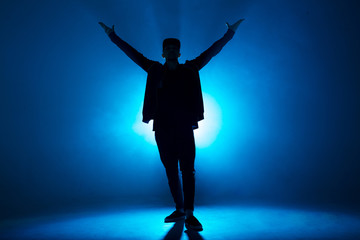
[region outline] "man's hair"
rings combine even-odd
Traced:
[[[180,41],[178,39],[174,38],[168,38],[164,40],[163,43],[163,49],[168,45],[174,45],[180,49]]]

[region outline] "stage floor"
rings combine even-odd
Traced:
[[[141,240],[164,239],[200,239],[213,240],[217,239],[236,240],[244,239],[249,240],[274,239],[360,239],[360,216],[355,214],[332,211],[327,211],[274,207],[250,206],[201,206],[196,208],[195,215],[203,225],[205,231],[199,232],[187,231],[183,222],[173,223],[164,223],[164,217],[172,212],[172,208],[165,208],[141,206],[131,207],[71,213],[44,217],[7,221],[0,224],[0,239],[20,239],[24,240],[35,239],[41,240],[88,239],[124,239],[128,240],[137,239]]]

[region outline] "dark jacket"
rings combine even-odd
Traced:
[[[147,123],[151,120],[156,118],[157,100],[157,90],[162,86],[162,82],[165,70],[165,66],[159,62],[150,60],[145,57],[113,32],[109,34],[110,39],[130,58],[138,65],[148,73],[143,108],[143,122]],[[194,129],[198,127],[198,121],[204,119],[204,111],[200,80],[199,75],[199,70],[203,68],[211,59],[213,57],[218,54],[225,45],[234,35],[234,31],[228,30],[222,38],[217,41],[209,48],[196,58],[190,61],[186,61],[185,64],[180,64],[182,68],[192,71],[191,78],[192,86],[194,89],[192,114],[192,124]]]

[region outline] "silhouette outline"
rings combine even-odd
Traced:
[[[194,209],[195,187],[195,143],[193,130],[198,128],[198,121],[204,120],[204,111],[203,102],[199,72],[211,59],[219,53],[222,49],[233,37],[239,25],[245,19],[241,19],[231,25],[226,23],[228,29],[224,36],[211,45],[209,48],[194,59],[181,64],[177,61],[180,55],[180,48],[181,44],[179,40],[175,38],[168,38],[163,41],[163,51],[162,55],[165,60],[164,64],[148,59],[130,45],[115,34],[115,28],[113,24],[112,29],[101,22],[99,23],[112,42],[118,46],[124,53],[140,67],[148,73],[147,77],[143,109],[143,122],[148,123],[153,120],[153,129],[161,161],[164,165],[171,194],[175,203],[175,211],[170,215],[165,218],[165,222],[173,222],[182,221],[185,217],[185,225],[187,229],[191,229],[197,231],[202,231],[203,229],[201,224],[193,214]],[[179,174],[179,164],[182,178],[182,186]]]

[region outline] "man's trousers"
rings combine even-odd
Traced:
[[[195,172],[194,168],[195,154],[195,146],[193,130],[191,127],[187,128],[177,128],[173,128],[159,129],[155,130],[155,137],[159,151],[161,160],[165,168],[171,193],[177,208],[175,209],[194,210],[195,180]],[[179,174],[179,164],[182,175],[182,180],[183,190],[182,192]]]

